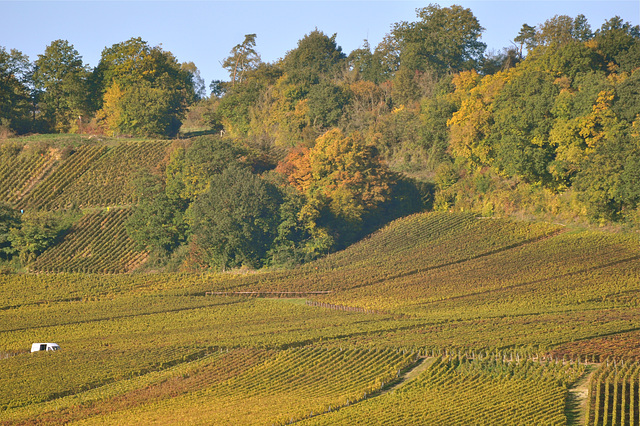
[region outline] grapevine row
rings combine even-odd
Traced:
[[[146,254],[138,250],[135,243],[128,236],[123,225],[132,212],[128,209],[116,209],[106,212],[101,212],[85,215],[65,237],[63,241],[50,249],[40,256],[33,266],[33,270],[45,272],[123,273],[131,270],[146,258]]]

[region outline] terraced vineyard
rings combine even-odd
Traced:
[[[172,141],[119,141],[114,145],[112,141],[101,142],[85,141],[76,146],[70,145],[63,148],[52,146],[7,144],[0,146],[0,200],[20,209],[41,209],[52,210],[74,206],[79,207],[105,207],[132,203],[132,188],[129,181],[141,170],[152,170],[160,164],[167,154]]]
[[[50,150],[45,151],[32,149],[24,149],[20,146],[8,144],[0,146],[0,200],[14,205],[20,202],[24,196],[53,166],[56,160],[56,156],[54,151]]]
[[[93,166],[96,161],[107,151],[107,147],[98,145],[83,145],[76,150],[49,176],[44,180],[32,191],[28,195],[22,202],[27,208],[51,208],[54,202],[65,190],[70,185],[80,176]]]
[[[130,184],[132,178],[141,170],[145,169],[150,170],[157,166],[166,155],[166,151],[170,145],[170,141],[134,141],[118,144],[103,155],[89,168],[69,185],[65,189],[59,196],[49,202],[53,208],[65,207],[72,203],[80,207],[103,207],[129,204],[133,202],[133,189]]]
[[[398,220],[350,248],[298,269],[240,274],[103,274],[110,266],[95,266],[94,273],[61,273],[0,275],[0,353],[9,357],[0,360],[0,423],[67,422],[125,424],[139,423],[236,424],[354,424],[576,424],[569,389],[591,373],[590,392],[578,410],[588,424],[632,424],[637,409],[640,285],[640,246],[637,235],[607,233],[499,219],[480,220],[469,214],[425,213]],[[86,232],[71,232],[65,242],[41,256],[38,262],[72,266],[83,253],[74,242]],[[128,209],[86,214],[80,223],[87,229],[109,229],[110,221],[124,220]],[[63,347],[58,353],[27,354],[31,342],[54,341]],[[431,365],[415,379],[389,392],[424,356]],[[287,293],[300,299],[268,298]]]
[[[32,267],[33,271],[44,272],[74,272],[97,273],[122,273],[129,272],[146,259],[147,254],[137,249],[135,243],[128,237],[124,225],[131,213],[131,209],[116,209],[108,211],[101,211],[91,214],[87,214],[74,226],[61,243],[56,245],[39,257]]]

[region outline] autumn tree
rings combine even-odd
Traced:
[[[314,147],[309,150],[293,151],[280,170],[288,175],[290,182],[296,186],[306,195],[307,201],[300,214],[309,228],[313,237],[327,245],[326,249],[336,244],[340,246],[353,240],[362,228],[363,220],[390,196],[393,177],[384,164],[373,146],[367,144],[361,134],[356,132],[348,136],[338,129],[332,129],[317,139]]]

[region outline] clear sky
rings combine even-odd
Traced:
[[[389,31],[393,23],[416,20],[415,9],[435,3],[445,7],[455,4],[470,8],[485,29],[482,40],[491,49],[498,51],[508,46],[523,24],[537,25],[556,15],[585,15],[594,31],[606,20],[616,15],[635,25],[640,25],[640,0],[610,1],[440,1],[232,1],[14,1],[0,1],[0,46],[17,49],[35,60],[53,40],[64,39],[72,43],[86,63],[93,67],[97,65],[103,48],[139,36],[151,45],[160,45],[175,55],[180,62],[192,61],[197,65],[207,85],[214,79],[228,80],[228,74],[220,65],[233,46],[243,41],[245,34],[257,33],[256,48],[264,61],[271,62],[283,57],[303,36],[316,28],[328,35],[337,34],[337,42],[347,54],[362,45],[366,38],[374,48]]]

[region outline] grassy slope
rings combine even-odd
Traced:
[[[83,419],[135,422],[151,413],[179,413],[186,422],[206,421],[213,414],[202,407],[220,407],[216,415],[221,424],[230,419],[261,424],[307,417],[306,410],[316,411],[344,405],[345,398],[371,391],[371,383],[388,382],[389,369],[380,365],[379,353],[436,353],[444,349],[474,352],[537,354],[552,350],[558,357],[567,354],[595,359],[608,356],[639,358],[640,249],[637,236],[566,230],[554,225],[478,219],[466,214],[429,213],[401,219],[346,250],[292,271],[275,271],[246,275],[115,275],[49,274],[0,277],[0,352],[18,354],[1,361],[0,422],[31,422],[38,418],[58,422]],[[248,291],[277,291],[331,290],[330,295],[310,297],[337,309],[306,306],[303,301],[204,296],[205,291]],[[320,396],[302,379],[289,387],[281,385],[285,358],[287,374],[310,375],[311,384],[322,380],[330,391]],[[26,354],[33,341],[56,341],[63,349],[60,353]],[[340,370],[341,350],[350,348],[357,357]],[[334,355],[335,373],[326,375],[324,352]],[[241,402],[248,397],[262,408],[259,414],[246,417],[252,410]],[[339,310],[345,307],[365,307],[380,312],[374,314]],[[294,348],[306,348],[307,356],[285,355]],[[246,391],[230,392],[233,383],[244,383]],[[476,389],[496,389],[489,381]],[[264,406],[265,396],[279,395]],[[354,381],[354,388],[343,387],[344,381]],[[286,402],[287,409],[278,408],[277,401]],[[379,402],[394,405],[394,398]],[[448,398],[446,392],[433,398]],[[505,389],[512,384],[499,383]]]

